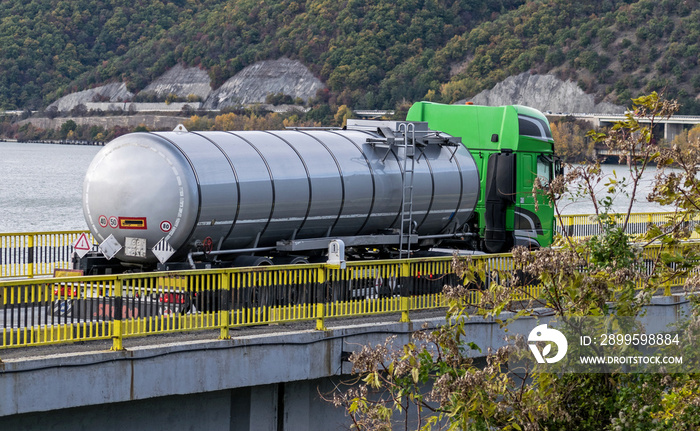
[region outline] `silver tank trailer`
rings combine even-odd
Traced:
[[[155,262],[153,247],[158,244],[161,250],[166,242],[176,253],[183,254],[192,249],[196,242],[211,238],[214,249],[241,249],[274,245],[280,240],[368,235],[399,227],[402,195],[402,153],[371,142],[385,138],[375,132],[363,130],[285,130],[281,131],[132,133],[113,140],[98,153],[88,168],[83,189],[83,208],[88,227],[100,243],[112,235],[123,248],[115,255],[118,260],[129,262]],[[419,235],[439,234],[465,222],[472,212],[478,199],[479,179],[474,159],[462,145],[450,147],[431,145],[420,150],[414,166],[413,217]]]

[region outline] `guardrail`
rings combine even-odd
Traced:
[[[12,280],[0,282],[0,306],[1,349],[6,348],[111,339],[113,349],[122,350],[124,338],[169,333],[212,329],[219,330],[220,338],[228,338],[230,328],[300,321],[315,321],[317,330],[324,330],[326,319],[401,312],[401,321],[409,321],[410,311],[446,307],[446,301],[441,292],[445,284],[462,284],[453,271],[451,257],[436,258],[351,262],[343,269],[324,264],[273,266],[170,272]],[[489,278],[494,270],[507,271],[514,270],[511,254],[470,256],[476,262],[481,261]],[[540,285],[523,286],[519,300],[537,299],[540,293]],[[467,300],[469,304],[479,304],[482,290],[490,284],[487,278],[482,286],[475,286]],[[662,248],[652,245],[644,250],[643,261],[652,262]],[[672,285],[681,285],[685,279],[679,278],[660,287],[668,296]]]
[[[0,233],[0,278],[47,276],[52,275],[56,269],[63,269],[72,268],[73,244],[82,233],[87,233],[90,243],[94,243],[94,239],[88,231],[62,231],[56,232]],[[585,237],[600,233],[600,228],[591,215],[563,215],[555,230],[560,235],[567,234],[573,237]],[[659,225],[674,213],[638,213],[632,214],[626,231],[631,234],[637,234],[644,233],[650,223]],[[688,227],[692,228],[700,222],[700,217],[688,222]],[[691,239],[699,239],[700,235],[693,232]],[[622,216],[618,216],[618,223],[622,223]]]
[[[53,232],[0,233],[0,278],[15,277],[29,277],[51,275],[57,269],[72,268],[72,258],[74,251],[73,244],[81,234],[86,233],[91,244],[95,240],[88,231],[57,231]]]
[[[172,272],[12,280],[0,282],[0,326],[2,333],[0,348],[42,345],[91,340],[113,340],[113,349],[121,349],[124,337],[210,329],[219,329],[222,338],[227,338],[230,327],[315,320],[317,329],[324,329],[324,319],[401,312],[403,320],[408,321],[408,311],[446,306],[441,293],[444,284],[457,282],[451,268],[451,258],[430,258],[348,263],[344,270],[324,264],[274,266]]]
[[[581,238],[601,234],[601,229],[593,215],[562,215],[557,224],[556,233],[560,235],[566,235],[576,238]],[[626,233],[633,235],[642,234],[646,232],[650,224],[660,225],[666,222],[675,213],[669,212],[647,212],[643,213],[632,213],[626,228]],[[686,227],[692,231],[691,239],[699,239],[700,235],[692,230],[696,226],[700,223],[700,217],[696,217],[686,223]],[[625,215],[621,214],[614,214],[613,216],[618,226],[622,225]]]

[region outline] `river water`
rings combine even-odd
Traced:
[[[87,228],[82,211],[82,183],[89,164],[101,147],[90,146],[0,142],[0,233],[41,231],[82,230]],[[645,201],[655,173],[652,169],[644,178],[633,211],[638,212],[648,212],[670,210]],[[565,198],[560,202],[564,214],[588,214],[594,211],[590,200],[583,199],[573,202]],[[603,170],[606,175],[612,175],[614,170],[619,177],[625,176],[626,165],[604,165]],[[624,196],[617,196],[614,200],[614,209],[625,212],[630,200]]]
[[[72,230],[83,230],[87,228],[82,211],[82,183],[89,164],[101,147],[93,146],[0,142],[0,233],[17,232]]]
[[[625,165],[603,164],[601,168],[603,178],[594,188],[599,201],[606,196],[605,192],[609,187],[605,185],[611,178],[621,182],[625,178],[628,185],[624,188],[624,192],[611,195],[613,212],[626,213],[629,207],[632,188],[630,181],[631,177],[629,167]],[[651,169],[647,169],[637,187],[636,196],[633,203],[632,212],[638,213],[647,212],[673,211],[673,207],[660,205],[647,200],[647,196],[652,192],[654,180],[657,172],[654,164]],[[590,214],[595,211],[590,197],[574,199],[570,196],[565,196],[557,203],[563,214]],[[667,167],[667,172],[675,170]]]

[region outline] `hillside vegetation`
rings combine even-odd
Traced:
[[[135,93],[176,64],[201,67],[209,73],[214,88],[254,61],[287,57],[300,60],[326,84],[330,92],[321,94],[317,102],[361,108],[394,108],[399,102],[423,99],[451,102],[470,97],[509,76],[523,72],[552,73],[575,82],[601,100],[627,105],[631,96],[654,90],[681,100],[685,112],[700,113],[696,96],[700,91],[700,13],[697,0],[604,0],[544,0],[534,1],[514,0],[402,0],[398,1],[334,0],[208,0],[143,1],[103,0],[4,0],[0,15],[0,109],[41,109],[64,94],[111,82],[126,82],[129,90]]]

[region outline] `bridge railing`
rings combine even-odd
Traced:
[[[112,340],[113,349],[121,350],[124,338],[201,330],[218,330],[221,338],[228,338],[230,328],[300,321],[315,321],[316,329],[324,329],[327,319],[364,316],[387,313],[401,313],[401,321],[408,321],[410,312],[447,306],[442,290],[445,284],[455,285],[464,282],[453,273],[451,256],[435,258],[358,262],[350,262],[343,269],[324,264],[295,265],[127,274],[106,276],[58,277],[0,281],[0,348],[43,345],[93,340]],[[487,278],[473,288],[467,302],[476,305],[481,301],[481,290],[494,281],[494,270],[512,271],[514,266],[511,254],[471,256],[471,263],[483,265]],[[535,284],[522,288],[522,301],[539,298],[541,288]],[[652,262],[659,253],[659,246],[650,246],[644,251],[643,262]],[[661,287],[670,295],[670,287],[685,282],[680,278]]]
[[[86,233],[90,243],[94,245],[94,239],[88,231],[62,231],[56,232],[0,233],[0,278],[10,278],[45,276],[53,275],[56,269],[72,268],[72,259],[74,252],[73,244],[81,234]],[[600,233],[600,228],[591,215],[564,215],[557,224],[556,232],[561,235],[565,233],[574,237],[585,237]],[[666,221],[673,213],[634,213],[631,218],[626,231],[631,234],[639,234],[645,232],[650,223],[659,225]],[[688,222],[688,227],[692,229],[700,222],[700,217]],[[691,238],[696,239],[700,238],[694,231]],[[622,216],[618,216],[618,224],[622,224]]]
[[[451,256],[436,258],[357,262],[350,262],[342,269],[324,264],[292,265],[169,272],[75,277],[56,277],[0,281],[0,348],[41,345],[90,340],[112,340],[114,349],[122,349],[123,338],[175,332],[215,329],[225,338],[230,328],[245,326],[298,321],[315,321],[317,328],[322,329],[326,319],[388,313],[400,313],[407,322],[410,310],[444,307],[446,303],[441,293],[444,284],[461,282],[453,273]],[[473,256],[484,261],[487,267],[498,267],[509,255]],[[478,301],[478,291],[471,300]]]
[[[28,277],[52,275],[55,269],[71,268],[74,249],[73,245],[82,233],[87,234],[90,244],[95,243],[92,235],[86,231],[56,231],[50,232],[4,233],[0,233],[0,278],[15,277]]]
[[[599,225],[593,215],[579,214],[581,215],[562,215],[558,220],[556,228],[556,233],[560,235],[567,235],[576,238],[582,238],[600,234],[601,230]],[[649,225],[653,224],[659,226],[668,221],[675,214],[671,212],[648,212],[644,213],[635,213],[631,214],[626,229],[626,233],[633,235],[642,234],[646,232]],[[700,235],[694,231],[694,227],[700,224],[700,217],[696,217],[686,222],[686,227],[692,231],[690,239],[699,239]],[[624,220],[624,214],[613,214],[617,226],[621,227]]]

